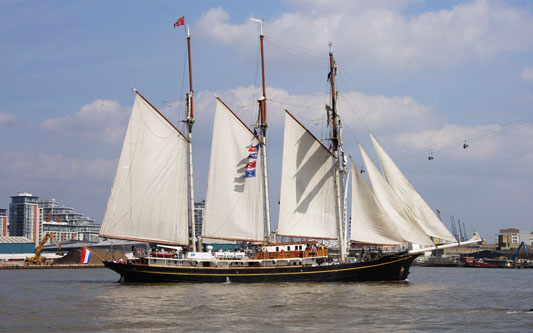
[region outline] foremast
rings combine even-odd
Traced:
[[[326,105],[328,120],[328,124],[331,122],[332,127],[331,146],[335,159],[334,170],[334,178],[336,210],[336,214],[339,240],[340,256],[341,261],[346,260],[346,239],[345,234],[343,205],[341,199],[341,193],[344,193],[344,186],[343,181],[346,170],[346,157],[342,146],[341,133],[342,126],[337,111],[337,100],[338,94],[335,87],[335,78],[337,74],[337,66],[333,56],[332,45],[330,41],[329,45],[330,49],[329,53],[330,65],[330,71],[328,75],[331,86],[331,106]]]
[[[265,242],[270,244],[271,240],[270,211],[269,198],[267,158],[267,153],[266,134],[268,126],[267,122],[266,105],[265,67],[264,62],[264,48],[263,19],[252,19],[249,19],[260,24],[260,38],[261,60],[262,82],[262,97],[258,100],[259,108],[258,120],[255,127],[259,129],[259,136],[262,148],[260,150],[262,165],[262,174],[263,190],[265,237]]]
[[[192,130],[195,120],[194,121],[193,87],[192,75],[191,52],[191,38],[189,25],[187,25],[187,44],[188,58],[189,80],[189,91],[186,95],[187,113],[187,118],[185,122],[187,123],[188,135],[188,196],[189,200],[188,209],[188,215],[189,225],[191,226],[190,247],[193,252],[196,252],[196,236],[194,214],[194,189],[193,166],[192,141]]]

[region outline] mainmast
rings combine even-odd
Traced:
[[[335,176],[336,214],[338,225],[338,229],[340,253],[340,258],[343,262],[346,258],[346,240],[345,235],[343,205],[341,203],[341,193],[343,193],[343,183],[346,161],[342,147],[341,135],[341,124],[337,112],[337,92],[335,86],[335,77],[337,73],[337,66],[333,56],[332,43],[329,43],[330,50],[329,54],[330,62],[330,71],[328,75],[328,78],[331,84],[331,106],[326,105],[326,109],[328,114],[328,123],[330,119],[332,123],[332,135],[331,139],[332,143],[332,148],[335,158],[335,169],[334,167]]]
[[[270,222],[270,214],[268,180],[266,135],[267,127],[268,127],[266,113],[266,94],[265,77],[264,54],[263,42],[264,38],[263,29],[263,19],[257,19],[251,18],[250,20],[260,24],[260,36],[261,58],[262,80],[262,88],[263,96],[258,100],[259,106],[259,119],[257,126],[260,130],[260,136],[262,148],[260,151],[262,164],[264,207],[264,219],[266,235],[265,240],[269,244],[271,239]]]
[[[189,202],[189,223],[191,227],[191,232],[190,245],[193,252],[196,252],[196,243],[194,211],[194,195],[193,172],[192,140],[192,128],[194,123],[193,94],[192,72],[191,55],[191,48],[190,44],[191,38],[189,25],[187,25],[187,44],[188,56],[189,78],[189,91],[186,95],[187,111],[187,120],[186,120],[188,131],[188,168],[189,184],[188,188]]]

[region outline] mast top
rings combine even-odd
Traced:
[[[329,52],[331,56],[332,52],[333,54],[332,47],[333,43],[332,42],[329,42],[329,45],[328,43],[330,50]]]
[[[190,35],[190,27],[191,26],[187,25],[187,38],[188,38],[192,37]]]
[[[260,24],[260,35],[263,36],[263,25],[264,19],[261,19],[251,18],[248,20],[256,22]]]

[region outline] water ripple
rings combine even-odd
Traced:
[[[392,331],[409,332],[444,332],[484,331],[497,332],[530,332],[533,325],[533,295],[533,270],[494,270],[449,268],[425,268],[413,267],[409,282],[321,283],[242,284],[236,283],[210,284],[130,284],[116,283],[119,275],[104,269],[66,270],[40,270],[0,271],[0,323],[0,331],[67,331],[88,332],[101,331],[122,332],[126,331],[139,332],[151,331],[172,332],[178,331],[203,332],[251,331],[258,332],[322,332],[326,330],[388,332]]]

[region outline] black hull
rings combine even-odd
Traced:
[[[401,281],[407,278],[411,264],[418,255],[402,254],[383,256],[377,260],[365,262],[315,266],[252,267],[214,268],[179,267],[125,263],[123,264],[110,261],[104,261],[105,266],[121,275],[121,282],[172,282],[215,283],[230,282],[253,283],[278,282],[347,282],[370,281]]]

